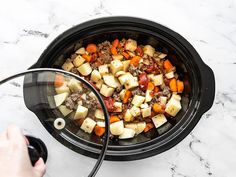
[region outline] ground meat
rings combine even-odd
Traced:
[[[99,44],[98,45],[98,51],[102,53],[106,53],[111,54],[111,53],[110,49],[112,45],[111,44],[109,41],[105,41]]]
[[[76,105],[74,101],[73,101],[71,97],[68,97],[65,101],[65,105],[68,109],[73,110],[74,109]]]
[[[134,90],[132,90],[132,95],[136,95],[145,96],[145,94],[141,89],[137,88]]]
[[[139,69],[136,67],[132,65],[130,65],[128,70],[132,75],[136,77],[142,72],[141,69]]]
[[[169,87],[165,86],[161,89],[164,90],[162,92],[164,96],[166,96],[170,94],[170,92]]]
[[[125,45],[126,41],[127,40],[123,38],[120,42],[121,47],[123,47]]]
[[[98,59],[97,57],[98,62],[103,64],[107,64],[111,63],[112,59],[113,60],[112,56],[108,53],[103,52],[105,53],[100,53]]]
[[[72,68],[70,72],[74,73],[75,74],[79,75],[79,70],[78,72],[77,68],[73,67],[75,68]]]

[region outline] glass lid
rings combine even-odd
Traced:
[[[10,77],[0,81],[0,132],[3,132],[11,123],[19,126],[28,137],[30,144],[28,148],[32,164],[38,159],[37,155],[42,157],[46,162],[48,175],[53,176],[69,177],[73,177],[77,176],[81,177],[94,176],[99,168],[104,158],[108,144],[109,138],[109,116],[101,96],[91,84],[81,77],[74,74],[61,70],[44,68],[46,69],[33,69]]]

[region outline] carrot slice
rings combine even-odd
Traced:
[[[175,78],[172,78],[170,81],[169,85],[172,92],[177,92],[177,82]]]
[[[158,113],[162,113],[163,111],[162,106],[160,104],[156,103],[154,103],[153,108],[154,112]]]
[[[182,93],[184,89],[184,85],[183,81],[177,80],[177,89],[178,93]]]
[[[139,62],[141,58],[140,56],[135,56],[131,59],[130,63],[131,65],[138,66]]]
[[[85,54],[83,54],[82,57],[88,62],[92,61],[91,60],[91,57],[89,55]]]
[[[156,86],[154,89],[154,93],[160,92],[158,91],[160,90],[159,87]]]
[[[55,76],[54,85],[56,87],[61,87],[63,85],[64,81],[64,76],[60,74],[58,74]]]
[[[113,47],[117,48],[119,45],[119,39],[115,39],[112,44]]]
[[[130,59],[128,58],[130,57],[128,53],[124,52],[122,54],[126,59]]]
[[[113,115],[111,116],[110,117],[110,123],[112,123],[120,121],[119,117],[117,116]]]
[[[147,90],[154,90],[155,89],[155,85],[151,82],[148,82]]]
[[[132,92],[128,90],[125,92],[125,93],[123,101],[124,104],[128,102],[128,99],[132,96]]]
[[[94,129],[94,132],[97,136],[101,137],[105,132],[105,128],[103,127],[99,127],[101,126],[96,125]]]
[[[88,44],[86,48],[86,51],[89,53],[95,53],[97,50],[97,46],[94,44]]]
[[[169,60],[167,60],[169,59],[165,60],[163,64],[164,68],[168,71],[172,69],[173,67],[173,66]]]
[[[153,128],[154,128],[154,127],[153,123],[147,123],[145,128],[144,131],[145,132],[147,132]]]
[[[111,49],[112,56],[113,55],[118,55],[117,50],[116,48],[112,46]]]

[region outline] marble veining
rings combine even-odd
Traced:
[[[236,173],[236,105],[236,84],[235,80],[236,70],[236,0],[221,1],[217,0],[202,0],[194,1],[184,0],[180,1],[176,0],[153,0],[143,1],[139,0],[133,1],[122,0],[118,1],[98,0],[73,0],[69,1],[57,0],[40,1],[30,0],[9,0],[1,3],[0,10],[0,62],[0,79],[27,69],[36,62],[42,52],[51,41],[65,30],[75,25],[95,18],[120,15],[142,17],[160,23],[174,30],[186,38],[197,50],[205,63],[213,69],[216,81],[216,93],[213,107],[203,115],[201,120],[190,134],[180,143],[171,149],[159,155],[142,160],[127,162],[115,162],[105,161],[98,173],[97,177],[157,177],[234,177]],[[49,154],[46,177],[64,177],[87,176],[81,170],[88,172],[95,161],[69,150],[60,144],[46,132],[35,115],[25,109],[22,99],[22,83],[14,79],[6,85],[0,87],[0,130],[2,131],[8,124],[13,122],[22,127],[25,133],[36,135],[48,144]]]

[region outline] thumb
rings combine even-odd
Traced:
[[[33,168],[33,171],[38,175],[36,176],[41,177],[45,174],[46,170],[46,165],[44,163],[43,159],[40,157],[39,159],[35,164]]]

